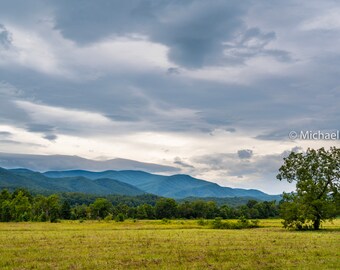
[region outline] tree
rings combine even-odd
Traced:
[[[12,197],[10,193],[7,189],[3,189],[0,194],[0,204],[2,201],[9,200],[12,198]]]
[[[10,200],[3,200],[0,205],[0,221],[3,222],[7,222],[11,221],[12,217],[11,216],[11,204]]]
[[[136,210],[136,217],[139,219],[154,219],[155,217],[155,212],[154,207],[148,204],[142,204],[144,205],[139,205]]]
[[[38,195],[34,198],[33,209],[32,209],[34,220],[43,221],[47,221],[48,217],[48,212],[47,199],[46,197],[41,195]]]
[[[177,216],[177,204],[175,200],[173,199],[166,198],[162,198],[158,200],[155,207],[156,216],[158,219],[167,218],[173,218]]]
[[[31,209],[31,205],[29,201],[29,199],[24,192],[20,190],[16,194],[15,192],[15,196],[13,199],[10,204],[11,217],[16,221],[27,221],[30,219]]]
[[[60,215],[60,200],[58,195],[57,194],[53,194],[49,196],[46,201],[47,205],[48,212],[47,216],[50,221],[52,222],[56,222],[58,219]]]
[[[340,148],[332,147],[326,151],[323,147],[317,150],[309,149],[304,153],[297,153],[293,152],[286,158],[284,158],[284,163],[279,170],[277,177],[280,180],[286,179],[289,183],[296,182],[296,192],[288,194],[284,193],[283,200],[280,206],[281,215],[284,220],[284,226],[289,228],[291,227],[301,229],[311,227],[318,231],[322,221],[332,218],[336,216],[339,205],[340,152]]]
[[[4,221],[7,222],[11,220],[11,207],[10,203],[12,198],[11,195],[7,189],[3,189],[0,194],[0,221]]]
[[[71,218],[71,207],[69,203],[67,202],[69,201],[64,201],[61,207],[60,213],[61,217],[62,218],[67,220]]]
[[[89,216],[88,215],[89,210],[88,212],[89,207],[85,204],[81,204],[83,205],[77,205],[72,208],[71,209],[71,219],[75,219],[73,220],[80,219],[85,219]]]
[[[90,205],[91,213],[92,218],[98,219],[102,219],[106,217],[107,215],[111,213],[112,207],[112,203],[107,200],[108,199],[102,198],[97,198],[94,203]]]

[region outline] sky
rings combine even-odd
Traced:
[[[294,190],[294,185],[275,179],[279,168],[290,151],[304,151],[309,147],[314,148],[340,146],[339,140],[288,138],[291,131],[335,132],[340,129],[340,2],[330,0],[288,1],[164,0],[151,1],[145,0],[123,1],[95,0],[72,1],[66,0],[0,0],[0,152],[11,153],[53,155],[73,155],[96,160],[123,158],[175,167],[181,172],[225,186],[258,189],[271,194]]]

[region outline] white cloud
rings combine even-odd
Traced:
[[[300,25],[300,29],[304,31],[319,30],[340,30],[340,19],[339,15],[340,13],[340,9],[338,8],[333,8],[330,10],[328,10],[322,14],[315,17],[311,19],[307,20]]]
[[[0,65],[20,66],[33,69],[44,73],[51,74],[55,74],[59,75],[64,73],[60,68],[60,64],[56,56],[53,51],[52,41],[46,41],[46,37],[41,36],[37,31],[24,29],[10,25],[6,25],[6,27],[11,34],[12,38],[12,43],[8,50],[2,51],[0,55]]]
[[[30,117],[33,121],[42,124],[46,124],[60,126],[66,125],[70,128],[74,125],[77,127],[92,129],[98,127],[106,126],[110,126],[113,124],[111,120],[102,115],[98,113],[84,111],[65,109],[67,108],[49,106],[47,105],[36,104],[32,102],[20,100],[14,101],[17,106],[25,111]]]
[[[60,76],[66,79],[75,79],[82,80],[95,79],[103,75],[114,72],[133,71],[144,72],[148,70],[166,69],[173,65],[167,59],[168,48],[163,45],[149,41],[147,37],[135,34],[128,34],[124,36],[113,36],[85,46],[79,46],[75,42],[65,39],[58,30],[54,29],[50,21],[43,21],[39,28],[29,30],[22,27],[7,24],[6,29],[11,33],[12,43],[8,50],[0,50],[0,65],[4,65],[21,66],[51,75]]]

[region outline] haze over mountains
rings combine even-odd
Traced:
[[[170,173],[180,172],[178,168],[170,166],[166,166],[152,163],[146,163],[133,160],[118,158],[106,160],[92,160],[83,158],[78,156],[60,155],[40,155],[20,154],[4,153],[0,152],[0,167],[11,169],[14,168],[26,168],[32,170],[41,172],[51,170],[69,170],[80,169],[93,171],[116,170],[125,170],[129,169],[134,170],[140,170],[152,173],[161,173],[165,172]]]

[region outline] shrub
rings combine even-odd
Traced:
[[[214,218],[216,219],[212,221],[212,228],[217,229],[240,229],[251,228],[255,228],[259,227],[259,221],[257,220],[252,220],[250,221],[244,217],[240,218],[237,222],[227,221],[223,221],[222,218],[218,217],[219,218]]]
[[[104,221],[108,222],[109,221],[113,220],[113,218],[112,214],[108,214],[104,219]]]
[[[199,219],[197,222],[198,225],[203,226],[207,225],[208,223],[209,222],[203,219]]]
[[[162,221],[162,223],[166,224],[171,222],[169,219],[165,218],[163,218]]]
[[[121,213],[120,213],[115,217],[115,221],[118,222],[124,222],[125,218],[123,214]]]

